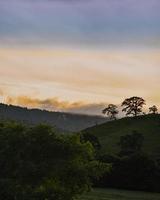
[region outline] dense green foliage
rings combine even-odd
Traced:
[[[95,190],[80,197],[78,200],[160,200],[160,194],[154,193],[143,192],[131,191],[118,190],[110,189],[95,189]]]
[[[107,166],[95,161],[94,156],[94,150],[90,142],[81,142],[79,136],[68,136],[56,135],[51,127],[44,125],[40,125],[33,127],[27,127],[23,125],[11,122],[9,123],[0,123],[0,200],[70,200],[74,197],[86,191],[90,188],[91,184],[90,180],[93,176],[97,178],[101,175],[102,171],[106,171]]]
[[[92,184],[99,187],[110,187],[134,190],[140,190],[156,192],[160,192],[160,173],[159,146],[160,116],[156,114],[131,118],[126,118],[90,128],[80,134],[66,135],[56,134],[52,127],[45,125],[29,126],[18,123],[4,121],[0,123],[0,197],[3,200],[71,200],[76,198],[77,196],[90,189]],[[151,144],[146,142],[151,140]]]
[[[155,192],[160,192],[160,168],[155,160],[154,160],[147,155],[143,154],[144,153],[140,153],[138,154],[133,154],[129,156],[119,157],[104,156],[101,158],[104,162],[111,163],[112,165],[112,169],[110,173],[103,176],[100,180],[99,182],[95,181],[96,186],[101,187],[108,187],[125,189],[134,190],[150,191]]]
[[[97,158],[100,162],[107,163],[111,164],[112,168],[111,167],[110,173],[104,174],[102,178],[98,181],[93,179],[95,186],[100,187],[106,187],[119,188],[133,190],[139,190],[156,192],[160,192],[160,166],[159,151],[158,151],[160,147],[158,138],[160,137],[159,131],[151,136],[147,129],[151,130],[158,129],[159,115],[150,115],[148,116],[143,116],[136,118],[127,118],[111,122],[109,122],[106,124],[89,129],[83,132],[82,135],[92,135],[100,141],[100,145],[102,142],[102,150],[97,148]],[[149,152],[146,147],[143,146],[147,144],[145,138],[150,135],[150,138],[154,137],[156,146],[151,146],[152,148]],[[116,147],[116,151],[107,151],[104,146],[105,142],[109,145],[115,145]],[[98,130],[105,130],[100,128],[106,128],[107,135],[106,138],[102,137],[101,131],[98,136]],[[157,127],[152,127],[152,125],[157,123]],[[109,139],[117,139],[116,142],[113,140],[112,141]],[[122,135],[121,129],[125,131]],[[142,130],[142,125],[146,125]],[[107,139],[112,143],[110,144],[108,143]],[[144,135],[143,130],[146,131]],[[112,125],[118,125],[115,127]],[[136,131],[140,130],[141,132]],[[111,131],[111,133],[108,132]],[[113,133],[113,135],[110,134]]]
[[[122,136],[121,135],[120,140],[118,144],[120,147],[120,151],[119,155],[122,156],[129,156],[133,154],[137,154],[142,152],[143,141],[144,139],[143,135],[137,132],[138,131],[133,131],[133,133],[125,135],[126,136]]]
[[[119,188],[133,190],[141,190],[145,191],[160,192],[160,168],[159,164],[157,160],[152,158],[148,155],[146,154],[142,151],[143,139],[142,134],[135,132],[132,133],[125,136],[121,136],[120,140],[118,144],[120,147],[120,153],[115,156],[105,154],[103,155],[100,154],[97,159],[104,163],[109,163],[113,166],[112,167],[109,173],[104,174],[97,182],[97,180],[93,180],[95,184],[95,186],[102,187],[106,187]]]
[[[96,152],[100,150],[101,149],[101,145],[99,141],[98,137],[97,137],[94,135],[90,133],[84,133],[80,135],[81,140],[82,142],[86,142],[89,141],[95,149],[96,151]]]

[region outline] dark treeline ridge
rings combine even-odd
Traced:
[[[103,117],[99,116],[93,116],[77,114],[68,113],[56,112],[52,112],[44,110],[36,109],[30,109],[24,108],[17,106],[2,104],[0,104],[0,119],[7,119],[16,121],[20,122],[24,122],[28,124],[34,124],[45,123],[55,127],[58,131],[70,132],[74,132],[82,130],[88,127],[91,127],[97,124],[101,124],[107,121],[107,119]]]

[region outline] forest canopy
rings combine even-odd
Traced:
[[[14,122],[0,123],[0,189],[1,187],[0,194],[2,200],[26,200],[30,199],[35,200],[49,200],[53,199],[60,200],[69,200],[85,191],[89,190],[93,173],[95,178],[99,177],[103,170],[107,170],[107,165],[98,163],[100,162],[94,160],[94,149],[90,142],[81,142],[78,135],[74,135],[67,136],[61,135],[57,135],[51,127],[46,125],[40,125],[32,127],[28,127]]]

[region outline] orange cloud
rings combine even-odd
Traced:
[[[60,101],[57,97],[53,98],[44,99],[32,98],[25,96],[20,96],[16,97],[7,97],[6,99],[6,103],[8,104],[19,105],[24,107],[33,108],[37,108],[44,109],[52,111],[58,111],[69,112],[78,113],[95,114],[101,114],[101,110],[105,107],[105,104],[103,103],[95,104],[91,104],[83,102],[76,102]]]
[[[45,48],[47,49],[35,48],[0,48],[0,71],[1,77],[0,84],[6,83],[10,85],[10,96],[32,96],[33,90],[36,90],[39,99],[51,98],[53,96],[57,96],[61,99],[78,102],[83,105],[85,101],[92,102],[103,102],[108,101],[117,104],[125,97],[135,95],[147,98],[151,92],[156,93],[160,90],[160,51],[151,49],[149,50],[108,49],[104,50],[88,49],[79,49],[57,48],[53,49]],[[61,107],[71,107],[70,103],[66,102],[61,102]],[[153,100],[158,98],[153,96]],[[56,105],[55,100],[53,105]]]
[[[0,96],[2,97],[7,96],[9,91],[7,86],[3,86],[1,87],[0,88]]]
[[[0,90],[0,96],[3,96],[4,95],[4,91],[1,89]]]

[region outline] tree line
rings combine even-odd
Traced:
[[[125,112],[126,114],[126,116],[135,116],[135,117],[141,114],[146,114],[143,111],[143,106],[147,104],[146,103],[144,99],[140,97],[134,96],[129,98],[128,98],[123,101],[121,105],[122,108],[123,106],[122,112]],[[113,104],[109,104],[106,108],[102,110],[102,113],[107,115],[110,119],[116,119],[119,112],[118,107],[118,106]],[[158,109],[156,105],[152,105],[154,106],[149,107],[149,113],[154,114],[158,114]]]
[[[4,121],[0,123],[0,199],[5,200],[72,200],[90,189],[92,185],[100,187],[113,187],[127,189],[134,189],[160,192],[160,164],[144,153],[142,148],[144,139],[141,133],[134,132],[120,137],[119,142],[116,144],[121,148],[117,155],[108,155],[107,152],[105,154],[101,152],[101,144],[98,138],[93,133],[82,133],[69,135],[57,134],[53,127],[41,124],[34,126],[25,125],[21,123]],[[145,105],[145,101],[141,98],[137,97],[133,97],[125,100],[122,104],[124,107],[126,114],[136,116],[142,112],[143,105]],[[109,107],[114,115],[110,116],[114,119],[118,113],[118,108],[114,105]],[[158,113],[158,109],[153,106],[151,110],[152,113]],[[106,113],[111,114],[107,109]]]
[[[101,151],[101,144],[99,140],[96,136],[89,132],[83,133],[83,139],[86,141],[90,141],[95,148],[97,154],[96,156],[97,160],[103,163],[110,164],[110,170],[104,173],[98,180],[93,177],[92,181],[93,181],[95,187],[106,188],[110,187],[113,188],[132,190],[148,191],[153,192],[160,192],[160,164],[159,160],[143,151],[143,146],[144,138],[143,134],[136,131],[132,131],[127,134],[120,137],[117,143],[117,146],[120,150],[115,154],[110,153]]]
[[[76,198],[76,197],[84,192],[89,190],[92,184],[91,178],[98,179],[104,171],[108,171],[109,167],[108,165],[95,159],[95,151],[90,142],[86,142],[81,140],[79,135],[64,135],[56,134],[56,131],[51,127],[47,125],[27,126],[20,123],[10,122],[4,121],[6,122],[0,122],[0,199],[3,200],[71,200]]]

